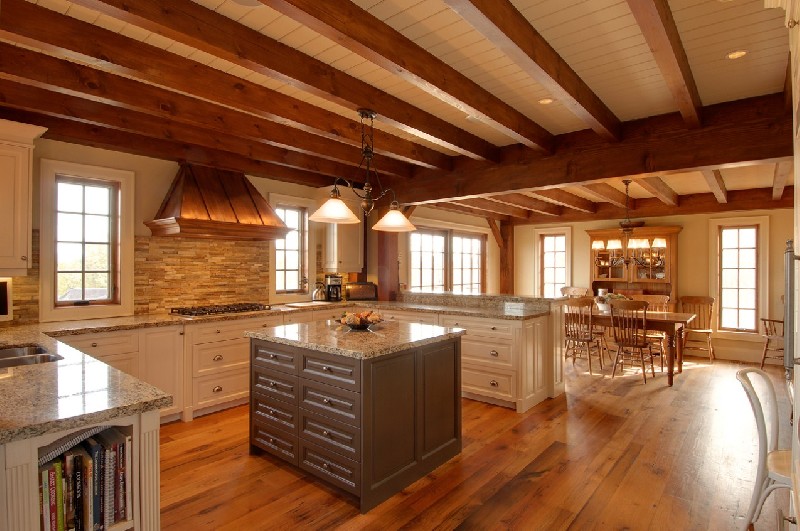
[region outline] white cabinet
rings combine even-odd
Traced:
[[[45,132],[46,128],[2,120],[0,120],[0,191],[0,227],[4,227],[0,232],[0,276],[13,276],[26,275],[31,261],[31,213],[32,161],[33,141]]]
[[[509,320],[449,315],[440,315],[439,326],[465,328],[466,332],[461,341],[462,375],[462,393],[464,397],[515,408],[518,413],[524,412],[548,397],[548,364],[545,356],[548,340],[548,316],[525,320]]]
[[[362,272],[364,261],[364,222],[357,224],[326,224],[325,229],[324,271],[336,273]],[[359,215],[361,214],[360,204],[346,201],[351,210]]]
[[[184,358],[185,365],[184,376],[184,387],[187,393],[183,409],[182,418],[185,422],[191,420],[199,413],[207,413],[236,405],[249,398],[250,342],[244,335],[245,331],[284,324],[284,316],[278,314],[270,316],[191,324],[185,325]]]
[[[139,356],[139,340],[140,330],[133,329],[107,332],[88,333],[58,337],[58,340],[71,346],[121,371],[136,377],[140,377]]]
[[[168,327],[145,328],[140,331],[139,348],[140,378],[150,384],[173,396],[173,405],[161,410],[161,417],[177,414],[181,412],[183,405],[184,360],[183,355],[183,326],[170,326]]]
[[[410,310],[395,310],[377,310],[382,314],[384,321],[395,321],[409,323],[414,323],[434,325],[439,325],[439,317],[437,314]]]
[[[0,531],[35,531],[40,529],[38,457],[39,449],[62,438],[97,425],[92,423],[77,430],[57,432],[0,445],[0,500],[5,500],[5,505],[0,512]],[[117,531],[128,529],[145,530],[160,530],[160,502],[159,423],[157,410],[143,413],[119,418],[101,424],[128,427],[132,433],[132,485],[133,521],[115,523],[110,529]]]
[[[304,311],[297,311],[287,312],[283,314],[283,324],[289,325],[299,323],[308,323],[314,321],[314,312],[309,310]]]

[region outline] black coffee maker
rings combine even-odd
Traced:
[[[325,276],[325,292],[327,301],[337,302],[342,300],[342,289],[343,279],[341,275],[327,274]]]

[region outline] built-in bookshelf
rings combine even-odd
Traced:
[[[39,507],[42,531],[102,531],[133,528],[134,515],[132,479],[133,429],[129,426],[99,426],[69,436],[39,449]]]

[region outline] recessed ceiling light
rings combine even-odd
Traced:
[[[741,49],[743,50],[738,50],[732,51],[727,54],[726,55],[727,58],[733,60],[738,59],[747,55],[748,51]]]
[[[538,102],[541,105],[547,105],[552,104],[555,100],[552,98],[541,98],[543,99],[539,99]]]

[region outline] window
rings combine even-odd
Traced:
[[[409,288],[416,291],[433,292],[451,291],[455,293],[478,294],[484,292],[485,248],[485,236],[461,232],[444,230],[419,229],[409,235]]]
[[[720,265],[719,329],[727,330],[757,332],[758,266],[758,226],[741,226],[739,227],[722,227],[719,233]]]
[[[70,320],[132,315],[134,308],[133,270],[134,264],[134,173],[129,171],[42,159],[40,171],[41,176],[40,285],[40,321]]]
[[[542,297],[549,298],[561,297],[561,288],[566,285],[567,268],[566,265],[566,236],[563,234],[554,234],[550,235],[540,235],[540,251],[541,275]]]
[[[118,302],[118,277],[119,265],[116,250],[119,245],[116,207],[119,203],[119,185],[114,183],[56,175],[55,294],[56,305],[73,305],[77,300],[86,305]]]
[[[306,291],[305,283],[307,276],[305,262],[305,250],[306,232],[305,228],[306,210],[301,207],[278,205],[275,209],[276,213],[291,230],[287,233],[286,238],[275,240],[275,287],[276,293],[294,293]]]

